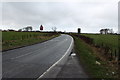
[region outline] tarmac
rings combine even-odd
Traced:
[[[56,78],[77,78],[88,79],[89,77],[85,71],[83,67],[80,63],[76,55],[77,54],[72,53],[74,54],[71,54],[68,58],[67,62],[65,64],[62,68],[60,72],[58,74]]]

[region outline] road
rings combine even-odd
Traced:
[[[16,49],[8,51],[1,53],[3,54],[2,57],[2,71],[3,69],[2,74],[3,78],[30,78],[35,79],[39,77],[41,75],[48,69],[57,61],[63,56],[68,49],[70,45],[72,40],[71,36],[67,35],[62,35],[60,36],[55,38],[42,43],[37,44],[29,46]]]

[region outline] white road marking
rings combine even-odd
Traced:
[[[36,80],[39,80],[41,78],[49,71],[57,64],[60,62],[69,51],[70,47],[71,48],[73,41],[73,37],[71,43],[69,47],[65,53],[62,57],[63,58],[61,58],[48,69]]]

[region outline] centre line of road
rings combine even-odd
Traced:
[[[73,42],[73,38],[71,36],[72,40],[71,43],[69,47],[65,53],[62,57],[63,58],[61,58],[49,68],[36,80],[39,80],[41,78],[49,71],[57,64],[62,60],[69,51],[69,50],[71,47]]]

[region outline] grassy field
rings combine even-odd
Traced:
[[[85,69],[92,78],[111,78],[113,79],[111,80],[115,80],[112,78],[116,78],[117,78],[116,71],[113,70],[115,69],[113,69],[106,64],[109,64],[99,59],[100,58],[96,55],[94,54],[97,54],[93,51],[92,47],[79,38],[80,37],[73,36],[75,41],[75,54],[76,52],[80,60],[84,66]],[[100,62],[100,65],[96,64],[96,61]],[[114,72],[116,74],[111,74]]]
[[[6,50],[15,48],[19,47],[33,44],[47,40],[55,37],[59,35],[58,34],[48,33],[33,32],[2,32],[2,50]]]
[[[102,34],[104,35],[98,34],[80,34],[88,37],[89,37],[93,39],[93,44],[105,49],[105,48],[109,48],[109,50],[108,54],[110,51],[112,56],[117,58],[119,52],[117,51],[119,50],[118,47],[119,46],[120,48],[120,45],[118,45],[118,35],[112,35],[108,34],[106,35]]]
[[[114,49],[117,48],[118,48],[118,35],[109,35],[111,34],[106,35],[94,34],[80,34],[86,36],[87,36],[94,39],[94,44],[98,45],[109,46],[109,47]]]

